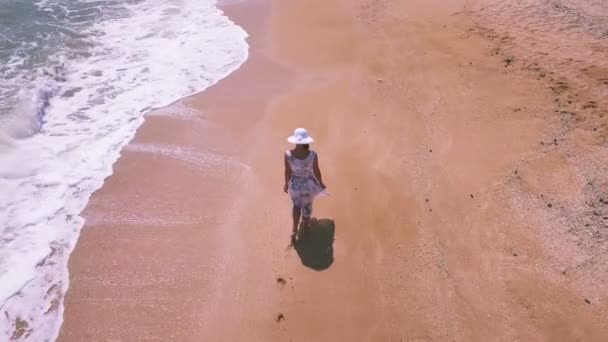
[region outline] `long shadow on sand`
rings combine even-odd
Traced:
[[[317,220],[313,218],[310,223],[310,228],[294,246],[303,265],[312,269],[319,271],[325,270],[331,266],[334,260],[333,255],[333,245],[335,234],[335,224],[333,220],[329,219],[321,219]]]

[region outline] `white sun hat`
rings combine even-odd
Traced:
[[[286,139],[290,143],[298,145],[299,144],[309,144],[314,142],[313,138],[309,136],[307,130],[303,128],[298,128],[294,130],[294,134]]]

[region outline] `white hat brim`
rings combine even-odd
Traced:
[[[298,145],[299,144],[309,144],[314,142],[314,140],[312,137],[308,137],[304,139],[297,139],[297,137],[293,136],[290,137],[286,139],[289,143]]]

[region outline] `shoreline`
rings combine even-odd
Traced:
[[[3,238],[2,266],[9,267],[1,272],[3,285],[1,335],[7,340],[29,340],[56,339],[62,323],[63,301],[68,285],[68,260],[83,226],[81,214],[92,195],[112,173],[112,166],[143,121],[143,115],[150,109],[173,104],[176,99],[192,93],[192,89],[204,89],[243,62],[246,56],[245,32],[204,3],[182,3],[180,18],[174,11],[164,13],[162,28],[153,18],[163,16],[163,9],[170,9],[170,4],[149,7],[144,4],[128,5],[130,13],[108,20],[112,15],[126,9],[120,5],[95,9],[95,13],[74,26],[68,17],[56,19],[77,31],[83,30],[75,45],[58,38],[52,32],[35,47],[45,49],[48,42],[55,41],[58,48],[40,58],[39,68],[14,70],[13,81],[35,80],[31,89],[24,82],[24,94],[31,90],[33,97],[19,95],[21,111],[34,113],[37,99],[44,102],[45,110],[42,131],[16,138],[14,146],[5,153],[3,213],[7,215]],[[214,36],[204,36],[210,30],[183,32],[170,42],[164,39],[174,32],[178,32],[190,22],[199,23],[206,19],[215,23]],[[33,8],[27,7],[14,13],[33,20],[33,16],[58,10],[72,12],[72,7],[50,5]],[[159,40],[165,46],[175,43],[174,53],[161,59],[154,59]],[[125,35],[115,30],[116,27],[129,27],[133,35]],[[89,24],[98,25],[97,34],[89,35]],[[171,57],[182,54],[178,64],[171,65]],[[217,53],[212,55],[203,52],[214,48]],[[28,59],[33,50],[22,55],[23,60]],[[196,68],[196,63],[203,63],[206,69]],[[135,72],[140,64],[147,68]],[[149,29],[150,34],[136,35]],[[225,63],[214,63],[219,57]],[[27,75],[45,69],[44,73]]]
[[[244,4],[238,3],[219,6],[227,16],[248,32],[249,58],[235,71],[205,91],[182,99],[169,106],[151,111],[133,139],[122,151],[122,156],[114,167],[114,173],[106,181],[102,189],[94,194],[83,214],[87,221],[75,250],[70,259],[70,289],[65,299],[66,313],[58,341],[80,341],[84,339],[105,339],[111,336],[130,339],[146,338],[139,332],[130,332],[114,320],[147,327],[145,332],[150,339],[160,335],[180,339],[172,331],[178,327],[190,326],[183,334],[190,334],[201,329],[200,323],[193,326],[187,322],[171,321],[164,325],[161,316],[137,317],[137,312],[148,306],[146,296],[160,300],[161,307],[173,306],[174,317],[181,317],[180,313],[185,307],[195,311],[199,306],[188,305],[194,290],[208,307],[217,301],[211,296],[200,295],[207,292],[217,294],[225,271],[220,260],[227,257],[228,251],[216,247],[233,238],[221,228],[227,224],[221,215],[230,215],[226,208],[231,206],[236,188],[250,168],[237,149],[229,147],[230,135],[239,129],[244,131],[247,120],[238,120],[239,113],[233,112],[232,95],[238,94],[254,107],[261,105],[258,99],[247,95],[252,79],[251,73],[269,68],[270,62],[260,56],[264,29],[259,27],[266,19],[269,3],[264,0],[254,0]],[[134,243],[141,252],[174,255],[176,263],[196,263],[201,256],[196,250],[202,246],[209,251],[205,261],[207,273],[172,281],[170,277],[178,277],[172,261],[156,266],[154,275],[145,270],[137,275],[137,284],[147,290],[132,292],[129,275],[132,271],[150,267],[136,262],[125,263],[121,258],[137,259],[138,251],[132,251]],[[161,210],[151,201],[141,204],[138,192],[155,186],[165,172],[173,176],[197,179],[197,173],[203,171],[199,175],[205,179],[197,190],[175,179],[165,191],[182,193],[167,204],[173,209],[185,202],[193,203],[177,213]],[[154,288],[155,281],[167,285],[167,281],[186,292],[180,304],[173,299],[157,298],[162,288]],[[115,304],[100,310],[96,302],[110,296]],[[179,230],[161,233],[164,241],[159,241],[154,233],[164,229]],[[168,195],[162,189],[153,197],[165,199]],[[147,219],[139,213],[155,211],[156,215]],[[129,298],[138,298],[139,306],[133,309]],[[155,174],[144,180],[142,176],[149,172],[148,168],[155,170]],[[281,82],[275,81],[276,85],[270,86],[267,92],[275,91]],[[96,277],[98,273],[114,274],[104,279]],[[190,246],[188,256],[183,253],[184,244]],[[185,194],[184,186],[197,194]],[[206,112],[216,112],[212,118],[207,117]],[[201,206],[207,210],[201,214],[197,213]],[[83,319],[95,326],[82,325]],[[229,86],[232,94],[221,89]],[[102,253],[88,254],[91,249]],[[173,131],[181,132],[180,136],[172,135]],[[159,247],[158,243],[175,245]],[[154,244],[159,251],[150,250]],[[224,184],[222,189],[213,183]],[[116,318],[116,311],[124,313]],[[168,255],[157,255],[161,260]],[[100,317],[105,324],[99,326]],[[116,270],[117,262],[123,264]],[[231,132],[225,131],[229,124]],[[212,274],[218,279],[209,279]]]
[[[83,215],[88,219],[70,263],[70,286],[60,341],[113,339],[190,340],[455,340],[559,339],[599,341],[608,334],[603,318],[608,308],[600,277],[572,265],[589,259],[565,234],[551,229],[560,225],[544,202],[565,204],[568,198],[584,199],[576,190],[581,178],[559,149],[539,150],[539,140],[547,141],[561,123],[555,120],[551,91],[538,92],[545,84],[517,68],[506,68],[483,35],[469,30],[476,22],[467,14],[452,14],[465,4],[456,0],[438,12],[432,3],[405,4],[394,1],[379,1],[368,4],[259,0],[221,6],[230,18],[249,33],[250,57],[238,70],[209,89],[148,117],[101,190],[95,193]],[[297,126],[305,126],[316,139],[323,174],[332,196],[315,201],[314,216],[320,219],[311,237],[325,247],[322,254],[314,244],[286,250],[290,232],[289,200],[281,195],[282,170],[280,160],[285,138]],[[571,154],[589,142],[576,136],[559,142]],[[169,115],[192,107],[193,115],[181,119]],[[599,275],[607,272],[599,263],[590,268]],[[573,187],[555,189],[564,180]]]

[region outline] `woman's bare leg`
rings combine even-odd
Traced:
[[[310,220],[312,216],[313,204],[311,201],[310,203],[302,208],[302,225],[304,229],[308,229],[309,227]]]
[[[299,207],[293,206],[292,213],[293,219],[293,223],[292,242],[294,240],[298,230],[298,225],[300,220],[301,214],[301,210]]]
[[[301,224],[301,229],[306,230],[309,228],[310,221],[310,217],[302,217]]]
[[[301,208],[301,217],[302,217],[299,231],[298,232],[298,238],[302,237],[308,230],[312,213],[312,203],[309,204]]]

